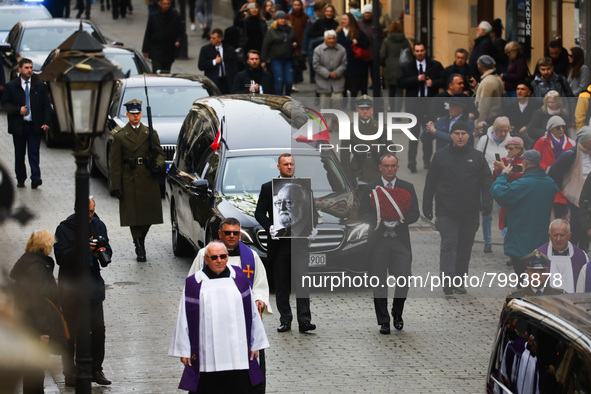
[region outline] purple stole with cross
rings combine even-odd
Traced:
[[[191,359],[192,366],[185,365],[184,371],[178,388],[192,392],[197,392],[200,371],[199,358],[199,325],[200,321],[199,304],[199,296],[202,283],[196,281],[194,275],[186,278],[185,293],[185,304],[189,335],[191,346]],[[261,369],[256,359],[250,360],[250,355],[252,320],[251,292],[246,275],[239,270],[235,270],[236,274],[234,280],[237,287],[241,294],[245,319],[248,348],[249,370],[252,385],[255,386],[263,382],[265,379]]]
[[[248,282],[249,282],[251,289],[253,288],[255,268],[255,262],[253,252],[250,248],[243,243],[239,241],[240,258],[242,271],[246,274]]]

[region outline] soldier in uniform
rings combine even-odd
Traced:
[[[130,226],[138,262],[146,262],[145,239],[151,225],[163,223],[160,189],[158,175],[165,172],[165,157],[161,147],[158,135],[154,129],[151,133],[147,126],[141,123],[142,111],[141,107],[142,102],[134,99],[125,104],[129,121],[124,128],[114,134],[110,157],[111,163],[111,195],[120,199],[120,226]]]
[[[536,250],[521,259],[523,261],[527,264],[525,273],[527,274],[528,280],[523,287],[509,294],[506,299],[507,304],[511,299],[535,296],[548,295],[555,295],[564,294],[563,290],[550,287],[555,277],[549,275],[549,265],[550,261],[546,255],[537,250]]]
[[[351,135],[350,144],[347,148],[344,140],[340,153],[340,159],[346,172],[352,180],[356,179],[362,182],[367,183],[381,176],[379,169],[380,162],[380,157],[385,154],[388,143],[385,132],[376,140],[369,141],[360,139],[355,133],[354,128],[357,127],[360,134],[370,136],[375,135],[379,127],[378,123],[373,117],[374,108],[372,99],[367,95],[362,95],[356,102],[356,111],[358,114],[358,120],[357,125],[351,124]]]

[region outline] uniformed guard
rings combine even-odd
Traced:
[[[376,134],[380,126],[377,121],[373,118],[374,106],[372,99],[367,95],[362,95],[356,102],[356,111],[358,115],[358,121],[356,126],[353,122],[350,126],[351,133],[350,146],[346,147],[347,141],[342,141],[343,145],[340,152],[340,159],[347,174],[352,180],[356,179],[362,182],[367,183],[377,178],[381,175],[378,169],[380,164],[380,157],[386,153],[388,143],[385,132],[377,139],[370,141],[360,139],[356,134],[353,128],[358,128],[359,133],[363,135],[371,136]]]
[[[125,103],[129,122],[120,130],[114,134],[110,156],[111,186],[111,195],[120,199],[120,226],[130,226],[138,262],[146,262],[145,239],[151,225],[163,223],[160,188],[158,175],[165,172],[165,157],[156,131],[141,123],[142,111],[142,102],[135,99]]]

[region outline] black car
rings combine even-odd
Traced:
[[[132,75],[138,75],[151,72],[149,66],[144,58],[140,53],[133,49],[117,45],[103,44],[103,52],[106,58],[119,68],[123,74],[128,77]],[[74,137],[69,133],[63,133],[56,127],[52,127],[43,133],[47,146],[52,147],[57,141],[68,142]],[[57,47],[48,55],[41,69],[42,70],[58,56],[60,51]],[[52,125],[58,125],[57,117],[52,109]]]
[[[52,16],[48,10],[42,4],[36,3],[4,2],[0,4],[0,43],[3,42],[14,25],[21,21],[37,19],[52,19]]]
[[[575,293],[562,295],[519,298],[511,300],[503,309],[498,325],[498,329],[493,346],[487,375],[486,392],[491,393],[506,394],[527,392],[534,393],[591,393],[591,293]]]
[[[242,224],[242,240],[266,260],[267,234],[253,217],[261,185],[278,176],[277,159],[281,153],[290,152],[295,156],[297,178],[310,178],[319,217],[318,233],[311,245],[310,266],[324,271],[340,268],[361,270],[357,253],[361,252],[366,242],[368,226],[355,220],[357,203],[354,191],[332,151],[318,151],[314,145],[292,139],[292,125],[301,128],[307,119],[298,102],[288,97],[264,95],[234,95],[230,96],[206,98],[196,101],[184,121],[177,143],[177,153],[167,175],[166,194],[171,210],[173,252],[178,256],[200,248],[216,237],[220,221],[227,217],[236,217]]]
[[[89,33],[98,41],[103,44],[107,43],[101,32],[91,21],[87,20],[61,19],[49,19],[20,21],[12,28],[3,44],[0,47],[0,52],[2,53],[6,82],[17,76],[18,61],[22,58],[30,58],[33,62],[33,69],[35,73],[39,73],[45,60],[52,50],[56,48],[61,44],[82,26],[83,30]]]
[[[204,76],[178,74],[174,75],[152,75],[136,75],[118,81],[114,90],[113,97],[107,120],[107,131],[101,136],[93,141],[91,152],[91,175],[96,176],[105,175],[108,179],[110,175],[110,162],[109,158],[113,134],[125,126],[128,121],[124,104],[133,99],[137,99],[143,102],[142,108],[143,112],[142,122],[147,125],[147,101],[145,92],[147,87],[152,116],[153,126],[158,133],[162,147],[166,156],[167,170],[172,162],[180,129],[184,119],[194,101],[200,98],[220,94],[219,90],[211,80]]]

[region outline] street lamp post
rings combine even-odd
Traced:
[[[88,167],[91,141],[95,137],[103,133],[105,128],[105,122],[115,81],[123,76],[119,68],[105,58],[102,45],[89,34],[82,30],[82,24],[78,30],[58,47],[59,53],[46,67],[40,75],[40,79],[45,80],[48,84],[58,122],[54,127],[59,127],[60,132],[73,133],[75,144],[73,153],[76,161],[75,190],[75,207],[76,245],[75,249],[80,307],[79,326],[76,335],[76,393],[91,393],[92,369],[92,361],[90,335],[90,312],[91,302],[89,234],[89,174]]]

